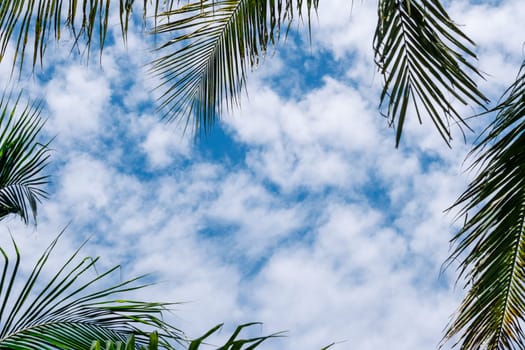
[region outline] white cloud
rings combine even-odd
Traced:
[[[355,1],[351,2],[342,0],[336,0],[319,5],[319,25],[313,29],[315,42],[322,47],[326,47],[333,51],[336,59],[345,59],[349,53],[356,53],[360,58],[364,57],[372,63],[371,59],[373,54],[372,49],[372,40],[377,19],[377,8],[376,3],[365,1]]]
[[[232,225],[236,231],[232,237],[226,237],[222,241],[234,239],[235,243],[231,244],[231,249],[235,249],[239,256],[246,255],[257,258],[265,255],[269,248],[275,247],[284,239],[296,230],[301,229],[305,220],[304,214],[299,206],[293,203],[288,204],[280,198],[272,194],[250,174],[244,173],[230,173],[217,184],[219,188],[218,195],[213,201],[206,212],[206,216],[211,226]]]
[[[49,108],[50,118],[46,125],[48,132],[52,134],[57,134],[57,142],[61,143],[82,142],[87,142],[97,133],[101,132],[101,119],[110,117],[112,113],[108,110],[110,94],[109,82],[95,70],[88,71],[86,67],[74,65],[60,70],[45,87],[46,91],[45,98]]]
[[[320,227],[315,243],[310,247],[299,243],[278,252],[264,268],[253,287],[256,292],[253,309],[267,324],[290,331],[290,337],[281,348],[292,349],[299,348],[316,349],[333,341],[345,341],[339,346],[345,348],[373,349],[382,348],[411,349],[430,348],[436,345],[441,336],[439,332],[455,302],[447,290],[433,290],[428,282],[434,276],[427,276],[428,280],[422,283],[415,283],[415,279],[421,278],[418,266],[406,262],[413,255],[409,250],[407,238],[383,226],[381,214],[362,205],[331,204],[328,209],[329,215],[325,223]]]
[[[191,149],[191,141],[190,137],[183,135],[180,129],[176,129],[172,126],[157,120],[153,122],[152,118],[148,118],[150,122],[144,122],[142,127],[147,131],[147,135],[141,146],[148,156],[150,164],[155,168],[160,168],[169,165],[178,157],[188,157]]]
[[[326,185],[345,186],[354,183],[360,184],[367,179],[365,173],[368,161],[364,157],[365,152],[374,151],[369,143],[378,141],[382,144],[380,133],[376,128],[378,123],[370,112],[367,101],[357,91],[330,78],[326,78],[323,86],[317,90],[311,91],[299,101],[287,101],[269,89],[255,84],[249,87],[259,93],[243,103],[242,115],[225,119],[238,140],[258,147],[252,148],[249,155],[248,162],[258,173],[267,176],[286,190],[292,190],[300,186],[307,186],[319,189]]]

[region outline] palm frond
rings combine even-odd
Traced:
[[[458,336],[461,349],[522,349],[525,342],[525,334],[522,328],[522,324],[525,317],[525,98],[525,61],[517,79],[505,93],[500,104],[495,109],[497,114],[486,135],[473,151],[476,156],[472,166],[481,168],[480,172],[453,206],[461,207],[460,215],[474,212],[453,239],[457,246],[450,256],[449,261],[460,260],[460,276],[465,278],[470,288],[445,336],[445,340]]]
[[[281,336],[280,332],[265,336],[243,339],[238,337],[244,328],[251,327],[260,323],[247,323],[237,327],[225,344],[215,348],[218,350],[252,350],[256,348],[265,341],[269,339]],[[94,341],[90,349],[91,350],[129,350],[137,348],[136,347],[135,335],[131,335],[126,342],[120,341],[108,341],[104,343],[100,341]],[[205,344],[204,341],[212,335],[221,329],[223,325],[219,324],[208,331],[202,336],[190,341],[188,345],[188,350],[196,350],[201,349],[203,344],[209,348],[209,344]],[[145,350],[160,350],[158,342],[158,332],[152,332],[148,343],[142,348]],[[322,349],[328,349],[331,345],[329,346]]]
[[[39,62],[42,66],[46,50],[50,42],[57,42],[66,37],[73,43],[71,49],[90,56],[93,42],[101,55],[106,42],[110,18],[117,10],[122,38],[125,43],[133,10],[137,7],[142,10],[143,20],[146,21],[147,11],[150,2],[145,0],[136,5],[134,0],[119,0],[115,2],[108,0],[2,0],[0,4],[0,63],[2,62],[11,44],[14,49],[11,65],[13,72],[17,65],[21,71],[26,57],[29,53],[33,69]],[[172,9],[174,1],[153,0],[155,12],[155,17],[161,9]],[[118,9],[114,4],[118,4]]]
[[[93,269],[98,258],[78,258],[80,248],[71,256],[48,282],[41,281],[40,276],[58,240],[58,236],[42,255],[25,281],[20,283],[20,255],[17,245],[13,242],[16,254],[14,265],[10,267],[11,262],[5,250],[0,248],[4,261],[4,265],[0,281],[0,349],[36,350],[53,348],[87,350],[91,347],[94,341],[125,341],[129,336],[135,335],[137,348],[148,343],[150,338],[147,332],[148,327],[159,331],[160,344],[167,349],[171,349],[170,341],[182,339],[182,333],[162,320],[162,314],[169,305],[165,303],[143,302],[115,298],[119,294],[133,291],[147,286],[137,283],[141,277],[122,282],[108,287],[99,288],[119,267],[115,267],[94,277],[88,277],[86,273]],[[19,292],[14,293],[16,285],[20,285]]]
[[[451,100],[455,99],[465,105],[472,103],[483,106],[489,101],[479,90],[470,75],[480,75],[479,71],[469,60],[477,57],[469,47],[475,45],[452,21],[438,0],[378,0],[378,20],[374,40],[374,47],[377,65],[384,78],[384,84],[380,99],[380,106],[386,105],[386,116],[391,124],[396,126],[396,148],[399,144],[409,104],[413,104],[420,123],[424,114],[428,115],[448,145],[451,137],[450,124],[455,122],[461,127],[469,127]]]
[[[90,350],[133,350],[137,348],[137,343],[134,335],[130,335],[126,342],[118,341],[113,341],[109,340],[105,342],[102,342],[97,340],[92,343]],[[150,334],[148,343],[144,345],[139,349],[143,350],[159,350],[158,341],[158,333],[155,331]]]
[[[163,80],[159,87],[161,90],[160,105],[164,118],[171,120],[178,117],[187,117],[186,124],[193,116],[195,130],[209,130],[226,103],[226,108],[231,108],[239,104],[239,95],[245,85],[248,70],[257,66],[264,57],[270,46],[275,44],[283,32],[287,32],[290,24],[295,17],[302,17],[304,4],[309,18],[312,11],[317,9],[318,0],[288,0],[195,0],[172,11],[160,13],[158,17],[159,23],[154,30],[154,34],[169,35],[169,40],[159,47],[160,57],[153,62],[152,71]],[[280,27],[286,23],[285,31]]]
[[[228,339],[222,346],[217,347],[217,350],[248,350],[255,349],[265,341],[269,339],[282,336],[282,333],[275,333],[270,335],[250,338],[238,338],[243,329],[256,325],[261,324],[256,322],[239,325],[236,329]],[[205,340],[215,333],[221,329],[223,325],[219,324],[214,327],[208,331],[202,336],[191,341],[189,345],[188,350],[197,350],[201,348],[201,345],[204,345]]]
[[[19,215],[25,223],[29,222],[30,216],[36,223],[37,204],[41,199],[46,198],[47,193],[43,187],[48,183],[49,177],[42,173],[48,163],[49,155],[47,144],[42,144],[38,142],[37,138],[43,126],[43,122],[40,116],[40,107],[36,105],[27,105],[18,113],[19,97],[14,104],[10,104],[10,96],[3,95],[0,101],[0,220],[10,214]]]
[[[58,41],[63,35],[64,27],[71,31],[76,46],[81,39],[85,40],[85,48],[89,51],[95,30],[98,31],[101,51],[106,37],[108,21],[110,0],[80,0],[9,0],[1,2],[0,7],[0,63],[6,53],[9,43],[13,42],[15,51],[11,65],[13,69],[18,65],[21,70],[28,50],[28,44],[32,49],[32,62],[33,68],[40,59],[41,63],[50,39]],[[121,0],[121,18],[128,18],[131,10],[122,5],[123,0]]]

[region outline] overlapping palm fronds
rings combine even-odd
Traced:
[[[48,182],[48,176],[42,173],[48,162],[49,152],[46,144],[39,143],[37,138],[44,124],[40,116],[40,107],[36,105],[19,106],[19,98],[14,104],[10,102],[10,96],[3,95],[0,101],[0,220],[11,214],[19,215],[26,224],[32,216],[36,223],[37,203],[47,195],[44,187]]]
[[[33,68],[40,60],[41,64],[47,47],[50,42],[59,41],[64,35],[63,31],[69,31],[73,40],[73,48],[90,53],[92,41],[97,40],[97,45],[102,53],[106,39],[110,14],[110,0],[4,0],[0,2],[0,63],[8,51],[10,43],[14,51],[11,65],[13,70],[17,65],[21,70],[28,52],[31,54]],[[125,40],[134,0],[119,0],[119,14],[122,34]],[[144,11],[146,8],[146,3],[144,3]]]
[[[250,338],[238,338],[243,330],[244,329],[261,323],[246,323],[238,326],[232,334],[226,341],[222,346],[217,347],[217,350],[248,350],[256,348],[268,339],[277,337],[281,336],[281,333],[275,333],[267,336],[263,336]],[[221,329],[223,325],[219,324],[211,329],[202,336],[191,341],[189,345],[188,350],[197,350],[203,348],[200,346],[205,345],[205,340],[215,333]]]
[[[276,333],[271,335],[251,338],[238,338],[242,330],[247,327],[257,324],[258,323],[249,323],[238,326],[223,346],[216,347],[217,350],[249,350],[257,348],[261,344],[268,339],[280,336],[280,334]],[[99,341],[93,342],[90,350],[131,350],[136,348],[136,343],[135,336],[131,335],[126,342],[116,341],[107,341],[103,344]],[[211,329],[202,336],[190,341],[188,346],[188,350],[197,350],[205,346],[209,347],[209,345],[205,343],[205,340],[222,328],[222,324],[219,324]],[[150,335],[150,341],[141,349],[150,350],[159,350],[158,332],[152,332]],[[326,347],[322,349],[329,349]]]
[[[462,349],[523,349],[525,342],[525,333],[522,328],[525,317],[525,63],[521,68],[518,78],[506,92],[501,102],[495,109],[497,115],[487,134],[473,151],[477,156],[472,166],[481,168],[479,173],[454,205],[462,208],[460,214],[473,213],[453,240],[457,245],[451,255],[450,260],[460,260],[461,275],[467,282],[468,292],[444,339],[458,337]]]
[[[219,350],[252,350],[259,347],[264,342],[269,339],[281,336],[281,333],[276,333],[266,336],[247,338],[239,338],[240,334],[244,329],[260,323],[248,323],[238,326],[236,329],[223,345],[218,347],[213,347]],[[108,341],[103,344],[99,341],[94,342],[90,350],[130,350],[135,349],[136,343],[135,338],[133,335],[125,342],[118,342]],[[205,340],[221,329],[223,325],[219,324],[211,329],[202,336],[193,340],[189,341],[188,350],[198,350],[204,347],[210,348],[210,345],[205,343]],[[145,350],[159,350],[157,331],[150,334],[150,342],[141,349]],[[327,350],[333,347],[335,343],[328,345],[319,350]]]
[[[188,2],[154,0],[137,3],[133,0],[118,0],[121,35],[126,37],[133,10],[141,9],[145,19],[148,6],[153,8],[153,34],[160,37],[157,58],[153,59],[151,70],[163,79],[160,85],[160,109],[164,118],[170,120],[186,118],[186,122],[193,121],[195,131],[208,130],[223,110],[237,105],[249,70],[256,67],[294,19],[304,17],[308,22],[317,9],[319,0],[192,0]],[[396,144],[399,144],[409,105],[413,104],[419,119],[428,114],[439,132],[448,143],[450,136],[449,123],[467,126],[451,100],[483,105],[488,101],[477,88],[472,76],[480,74],[470,60],[475,57],[470,39],[453,23],[438,0],[378,0],[378,22],[374,42],[377,63],[385,79],[381,102],[391,123],[397,124]],[[72,33],[73,45],[89,52],[93,40],[102,53],[107,34],[110,13],[118,9],[107,0],[5,0],[0,3],[0,63],[10,42],[15,49],[12,67],[19,65],[21,69],[27,52],[32,52],[32,65],[43,59],[48,42],[62,39],[64,28]]]
[[[303,0],[195,0],[177,9],[159,14],[159,20],[167,22],[157,25],[154,34],[168,34],[168,41],[159,48],[161,56],[154,61],[152,71],[164,79],[161,85],[162,93],[160,100],[165,119],[173,119],[179,117],[193,117],[196,131],[209,129],[223,108],[223,100],[228,108],[238,104],[240,92],[245,84],[247,72],[258,65],[260,60],[264,58],[270,46],[275,44],[283,32],[287,31],[290,24],[295,17],[301,17],[303,13]],[[309,21],[311,12],[317,10],[318,0],[308,0],[304,2]]]
[[[489,101],[479,90],[471,75],[480,75],[480,71],[468,60],[476,57],[473,51],[468,47],[474,44],[452,21],[438,0],[378,0],[378,22],[375,34],[374,43],[376,62],[385,80],[379,103],[386,106],[386,115],[390,122],[396,126],[396,146],[399,144],[409,105],[413,105],[420,122],[425,113],[429,116],[444,140],[448,143],[451,137],[450,124],[455,122],[460,126],[468,127],[460,112],[451,101],[455,100],[465,104],[472,103],[483,106]]]
[[[116,341],[108,340],[104,342],[97,340],[92,343],[90,350],[133,350],[137,348],[137,343],[134,335],[130,335],[125,342],[121,341]],[[158,333],[154,330],[149,336],[149,340],[147,344],[142,345],[140,349],[143,350],[159,350],[158,337]]]
[[[26,51],[32,51],[32,65],[36,66],[38,59],[42,60],[51,36],[55,40],[60,40],[64,26],[72,32],[76,44],[82,35],[87,39],[87,46],[89,50],[95,28],[98,29],[101,42],[104,42],[107,29],[109,0],[84,1],[80,3],[76,1],[50,0],[9,0],[0,2],[0,62],[5,55],[9,44],[12,43],[15,51],[13,57],[12,67],[19,66],[21,70],[26,56]],[[67,15],[66,20],[63,24],[63,16]]]
[[[5,250],[0,248],[4,261],[0,284],[0,349],[34,350],[45,349],[64,349],[89,350],[95,341],[125,342],[132,334],[135,338],[136,347],[145,346],[150,340],[148,331],[155,330],[159,331],[159,344],[166,349],[172,349],[171,341],[182,340],[182,333],[162,320],[162,314],[169,305],[165,303],[132,301],[120,299],[121,293],[126,293],[145,287],[137,282],[140,277],[107,287],[99,287],[107,285],[105,281],[120,267],[115,267],[94,277],[90,277],[98,258],[78,258],[79,250],[74,253],[53,276],[50,281],[42,281],[41,274],[57,242],[57,237],[42,255],[25,281],[20,281],[23,277],[19,269],[20,263],[20,255],[17,245],[13,242],[16,253],[16,261],[12,262]]]

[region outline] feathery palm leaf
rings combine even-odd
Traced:
[[[105,43],[108,27],[108,20],[110,16],[110,0],[5,0],[0,2],[0,62],[2,62],[10,43],[13,42],[14,54],[11,66],[13,70],[18,65],[21,71],[27,51],[32,52],[32,62],[33,68],[37,63],[42,61],[49,41],[59,41],[63,36],[64,29],[71,31],[74,46],[80,50],[90,52],[92,41],[97,40],[101,53]],[[122,35],[125,40],[134,0],[119,0],[119,10]],[[144,3],[144,12],[147,7]]]
[[[161,107],[166,111],[163,116],[169,119],[184,116],[189,119],[194,116],[195,130],[208,130],[223,109],[223,99],[228,109],[238,104],[240,92],[245,84],[247,71],[257,66],[271,45],[275,45],[281,34],[281,24],[286,23],[286,31],[296,15],[301,18],[303,13],[303,0],[195,0],[177,9],[159,14],[159,21],[166,21],[154,27],[154,34],[169,34],[169,40],[158,49],[162,55],[153,62],[152,71],[164,79],[160,86],[164,90],[160,99]],[[307,0],[305,3],[309,21],[312,10],[317,10],[318,0]]]
[[[104,343],[97,340],[92,343],[90,350],[133,350],[137,348],[136,340],[134,335],[131,335],[125,342],[119,341],[113,341],[109,340]],[[140,347],[141,350],[159,350],[158,341],[158,333],[155,331],[150,334],[148,343]]]
[[[248,324],[239,325],[226,342],[225,344],[217,348],[217,350],[249,350],[254,349],[268,339],[277,337],[281,336],[281,333],[276,333],[266,336],[257,337],[245,339],[238,339],[239,336],[242,330],[246,328],[261,323],[246,323]],[[189,345],[188,350],[197,350],[201,348],[201,345],[205,345],[204,341],[222,328],[222,324],[219,324],[211,329],[202,336],[191,341]]]
[[[0,247],[0,252],[3,256],[4,264],[0,281],[0,349],[34,350],[55,348],[64,349],[89,350],[94,340],[125,341],[131,334],[136,337],[137,348],[149,342],[149,334],[142,327],[159,329],[161,345],[168,349],[172,348],[167,341],[183,339],[181,332],[164,322],[161,317],[169,304],[116,299],[108,300],[122,293],[140,289],[146,285],[137,284],[138,277],[109,287],[95,289],[120,267],[115,267],[93,278],[86,276],[88,271],[92,270],[98,258],[90,258],[78,259],[79,249],[68,259],[49,282],[40,281],[41,272],[58,240],[58,236],[40,257],[24,283],[18,282],[21,277],[19,269],[20,255],[18,248],[13,240],[16,256],[14,264],[10,269],[11,262],[4,249]]]
[[[22,111],[18,114],[19,99],[11,106],[9,96],[3,95],[0,102],[0,220],[10,214],[18,214],[26,224],[32,216],[36,223],[37,203],[48,195],[42,187],[48,183],[48,176],[42,174],[43,169],[47,166],[49,155],[47,145],[38,142],[37,137],[43,125],[40,115],[40,106],[25,106]]]
[[[399,144],[409,104],[412,101],[420,123],[424,110],[428,115],[447,144],[451,137],[449,125],[451,121],[461,126],[469,127],[458,111],[450,101],[452,98],[466,105],[469,101],[483,107],[488,100],[478,89],[476,84],[469,74],[481,75],[468,59],[477,57],[467,46],[474,44],[451,20],[439,0],[379,0],[378,13],[378,21],[374,39],[374,47],[377,65],[384,78],[384,84],[380,100],[380,105],[386,104],[386,115],[391,124],[396,124],[396,147]]]
[[[522,328],[522,323],[525,316],[525,98],[525,61],[518,78],[506,92],[502,101],[495,109],[498,113],[487,134],[473,151],[477,156],[472,166],[483,168],[454,205],[462,207],[460,215],[475,211],[453,239],[457,245],[449,260],[461,259],[460,269],[461,275],[467,279],[470,288],[446,334],[445,340],[459,335],[462,349],[479,349],[482,345],[484,349],[522,349],[525,342],[525,334]]]
[[[295,17],[301,18],[304,11],[308,21],[318,6],[318,0],[193,0],[187,3],[153,0],[155,24],[152,33],[170,38],[158,48],[159,57],[153,61],[152,71],[163,79],[159,87],[161,92],[160,105],[164,118],[170,120],[185,117],[187,123],[194,117],[194,131],[207,131],[223,110],[239,104],[239,94],[245,85],[248,70],[256,67],[267,51],[288,28]],[[424,111],[428,114],[445,140],[450,138],[449,122],[467,126],[464,120],[449,99],[453,98],[465,104],[470,103],[484,105],[487,101],[469,74],[480,74],[468,59],[476,56],[467,46],[473,44],[450,19],[438,0],[378,0],[379,18],[374,40],[377,64],[386,79],[381,97],[381,104],[386,104],[386,114],[392,123],[397,123],[396,145],[399,143],[410,100],[420,120]],[[50,38],[60,41],[64,27],[72,33],[74,45],[90,52],[92,41],[96,40],[101,53],[104,47],[110,14],[114,9],[108,0],[7,0],[0,3],[0,63],[4,57],[9,43],[13,42],[15,50],[12,67],[18,65],[22,68],[28,45],[32,45],[32,65],[42,60]],[[119,0],[118,5],[121,33],[125,39],[133,7],[137,7],[134,0]],[[144,19],[148,8],[148,1],[143,1],[141,6]],[[286,30],[280,30],[284,23]]]
[[[243,339],[237,339],[243,329],[259,323],[247,323],[237,327],[225,344],[216,348],[218,350],[251,350],[256,348],[265,341],[271,338],[280,337],[280,333],[270,334],[272,335]],[[107,341],[104,348],[100,341],[95,341],[90,350],[128,350],[135,349],[135,337],[131,336],[126,342],[115,342]],[[189,342],[188,350],[197,350],[202,348],[202,345],[209,345],[204,343],[207,338],[218,331],[222,328],[222,324],[220,324],[207,331],[204,335]],[[150,336],[150,342],[142,349],[147,350],[159,350],[157,332],[152,332]],[[322,349],[328,349],[331,345]]]

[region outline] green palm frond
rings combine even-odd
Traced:
[[[15,51],[12,64],[13,70],[18,64],[21,70],[28,51],[32,53],[32,66],[36,65],[39,58],[41,62],[50,39],[58,41],[63,36],[64,27],[71,31],[76,46],[80,39],[84,39],[89,52],[94,33],[98,31],[101,50],[106,37],[109,12],[110,0],[93,0],[89,1],[63,0],[8,0],[0,2],[0,63],[6,53],[9,43],[13,41]],[[120,0],[121,4],[121,18],[129,18],[130,9],[122,5],[124,0]]]
[[[487,134],[473,151],[477,155],[472,167],[480,167],[481,171],[454,205],[462,207],[460,216],[475,211],[453,239],[457,245],[449,260],[461,260],[460,268],[461,274],[467,281],[468,292],[446,334],[445,340],[458,336],[462,349],[522,349],[525,342],[525,334],[522,328],[525,315],[525,98],[525,63],[517,79],[506,92],[501,103],[495,109],[498,113]]]
[[[450,123],[456,123],[461,127],[469,127],[459,112],[450,100],[456,100],[465,105],[471,103],[483,106],[489,101],[478,89],[476,84],[469,74],[480,75],[479,70],[468,60],[476,57],[473,51],[467,46],[474,44],[454,23],[449,17],[439,0],[379,0],[378,9],[378,21],[374,39],[374,47],[377,65],[384,78],[384,84],[380,99],[380,105],[386,105],[386,115],[390,123],[396,124],[396,146],[399,145],[409,104],[413,104],[420,123],[425,112],[428,115],[447,144],[451,138]]]
[[[49,181],[48,176],[42,173],[48,162],[49,154],[47,145],[38,142],[37,137],[43,126],[43,122],[40,117],[40,107],[36,105],[27,105],[19,112],[19,98],[14,104],[10,104],[10,96],[3,95],[0,101],[0,220],[10,214],[19,215],[26,224],[32,216],[36,223],[37,203],[48,195],[43,188]]]
[[[97,341],[99,340],[93,342],[89,350],[135,350],[137,347],[137,343],[134,335],[130,335],[125,342],[121,341],[113,341],[109,340],[105,342]],[[148,343],[141,346],[140,349],[143,350],[159,350],[158,341],[158,333],[155,331],[150,334]]]
[[[41,281],[41,274],[58,240],[58,236],[41,256],[25,281],[21,281],[20,262],[20,255],[17,245],[12,241],[17,255],[13,265],[4,249],[0,247],[0,252],[3,256],[4,264],[0,281],[0,349],[36,350],[43,349],[64,349],[89,350],[95,340],[103,341],[124,342],[133,334],[136,338],[136,349],[148,343],[150,338],[144,328],[158,330],[160,334],[160,344],[167,349],[171,349],[170,340],[178,341],[183,338],[181,332],[163,321],[162,314],[170,304],[117,299],[115,296],[145,287],[137,282],[141,277],[116,284],[109,287],[96,287],[106,285],[106,279],[120,267],[115,267],[94,277],[87,277],[93,270],[98,258],[78,258],[80,248],[72,255],[56,273],[50,281]]]
[[[217,350],[248,350],[255,349],[265,341],[269,339],[282,336],[282,333],[276,333],[266,336],[257,337],[244,339],[245,338],[238,339],[239,336],[243,329],[256,325],[261,324],[256,322],[239,325],[236,329],[228,339],[222,346],[217,347]],[[188,350],[196,350],[201,349],[201,345],[205,345],[204,341],[212,335],[221,329],[223,325],[219,324],[211,329],[202,336],[191,341],[189,345]]]
[[[170,120],[179,117],[194,118],[195,130],[208,130],[222,110],[224,100],[228,109],[239,103],[239,95],[245,85],[247,71],[257,66],[271,45],[275,45],[282,32],[286,32],[295,16],[302,17],[304,4],[309,19],[312,11],[317,10],[318,0],[289,0],[195,0],[174,10],[161,13],[158,18],[161,23],[154,28],[154,34],[168,34],[169,41],[159,47],[160,57],[153,62],[152,71],[163,79],[161,86],[160,108],[165,111],[164,117]],[[281,27],[283,23],[287,23],[285,31]]]
[[[139,7],[142,11],[144,21],[146,21],[148,1],[139,1],[140,5],[135,5],[135,0],[120,0],[112,2],[111,0],[2,0],[0,4],[0,63],[5,58],[10,43],[14,51],[11,64],[12,70],[17,67],[22,70],[26,56],[30,55],[33,68],[40,62],[42,65],[46,50],[50,43],[57,42],[66,37],[72,44],[71,50],[76,49],[81,53],[90,53],[94,42],[101,55],[104,48],[110,24],[109,20],[118,10],[118,15],[122,37],[125,43],[134,7]],[[159,10],[172,8],[173,1],[154,0],[155,16]]]
[[[256,348],[268,339],[281,336],[279,332],[271,335],[251,338],[239,338],[241,331],[246,328],[260,323],[247,323],[237,327],[225,344],[215,348],[218,350],[251,350]],[[135,336],[131,336],[126,342],[118,341],[107,341],[104,345],[99,341],[94,342],[90,350],[129,350],[136,348]],[[205,340],[221,329],[223,325],[219,324],[208,331],[202,336],[193,340],[189,341],[188,350],[195,350],[202,349],[203,345],[210,349],[209,344],[204,343]],[[143,349],[148,350],[159,350],[158,339],[158,334],[154,332],[151,333],[149,343],[145,345]],[[323,348],[328,350],[328,347]]]
[[[145,21],[148,8],[153,8],[153,33],[161,40],[168,39],[157,48],[158,56],[152,63],[151,71],[161,78],[159,108],[167,120],[186,118],[186,123],[193,119],[194,131],[208,131],[223,110],[237,105],[249,70],[257,66],[267,52],[289,28],[294,19],[304,16],[310,25],[311,14],[317,10],[319,0],[194,0],[187,2],[155,0],[151,1],[119,0],[116,5],[107,0],[7,0],[0,3],[0,63],[6,53],[10,42],[14,47],[13,70],[17,64],[22,68],[25,57],[31,52],[33,67],[42,60],[49,42],[61,40],[65,28],[73,36],[73,47],[89,53],[94,41],[102,54],[112,11],[118,11],[122,36],[125,40],[133,10],[141,10]],[[378,23],[373,44],[378,66],[385,79],[380,105],[385,106],[385,113],[392,124],[396,124],[396,145],[399,144],[409,104],[413,104],[419,120],[427,113],[448,144],[451,135],[450,123],[468,127],[451,100],[485,106],[487,99],[478,89],[471,75],[480,75],[470,60],[476,56],[469,47],[474,44],[450,19],[439,0],[378,0]]]

